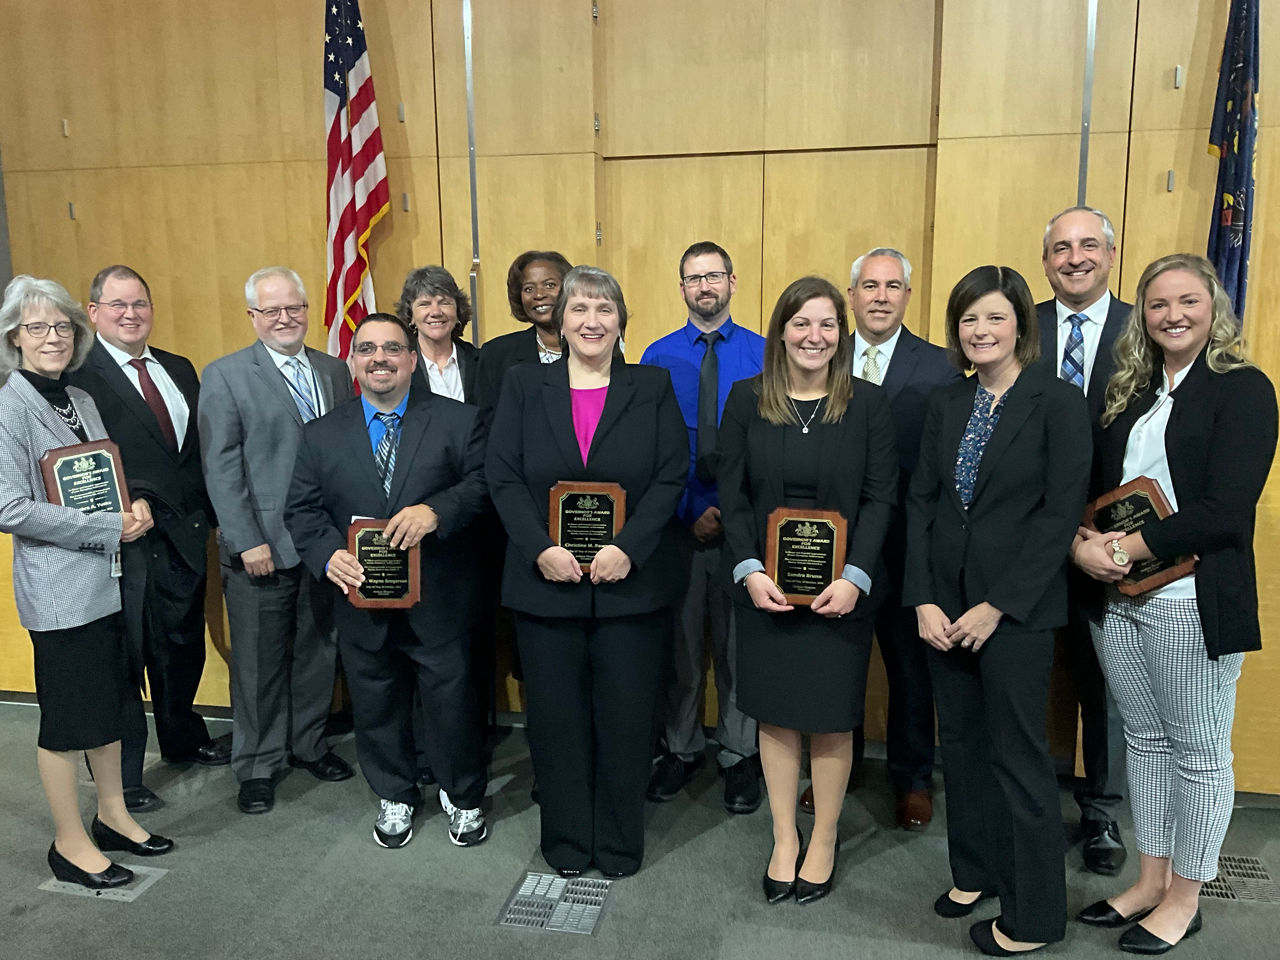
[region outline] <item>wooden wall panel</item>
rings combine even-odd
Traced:
[[[761,317],[765,324],[780,293],[790,281],[810,272],[829,278],[843,292],[848,286],[851,261],[876,246],[891,246],[900,249],[913,264],[913,298],[907,322],[914,331],[928,330],[928,264],[925,248],[932,211],[926,209],[926,183],[932,148],[895,149],[766,155],[764,166],[764,237]]]
[[[764,75],[761,68],[767,45],[764,31],[766,0],[709,0],[695,5],[676,0],[648,0],[644,2],[601,2],[599,27],[605,31],[604,76],[601,112],[604,155],[610,157],[750,151],[759,151],[764,145]]]
[[[1194,0],[1143,0],[1137,34],[1133,105],[1133,127],[1134,131],[1208,128],[1211,121],[1226,28],[1228,8],[1227,2],[1198,2]],[[1175,68],[1180,65],[1184,68],[1185,81],[1181,89],[1174,86]]]
[[[435,80],[430,66],[433,48],[432,5],[422,0],[382,0],[362,5],[361,9],[373,72],[385,152],[388,158],[436,156]],[[314,72],[305,66],[314,53],[313,47],[303,46],[306,59],[299,77],[312,80]],[[306,96],[314,99],[320,96],[313,83],[306,85]],[[307,131],[313,141],[319,136],[316,131],[323,128],[322,114],[315,129]],[[399,121],[397,107],[403,104],[405,120]]]
[[[764,160],[759,154],[728,157],[692,157],[604,161],[605,201],[602,263],[621,283],[629,310],[627,357],[636,362],[650,342],[682,325],[688,315],[678,277],[679,257],[688,246],[703,239],[717,242],[731,255],[737,280],[737,291],[730,308],[736,322],[759,331],[761,320],[762,207]]]
[[[934,23],[936,0],[903,0],[889,5],[877,0],[847,0],[841,4],[821,0],[768,0],[765,13],[764,112],[764,147],[768,150],[811,149],[929,143],[933,119]],[[894,64],[891,83],[868,79],[881,76],[886,63]]]
[[[371,271],[374,279],[376,303],[379,310],[393,313],[407,273],[415,267],[441,263],[440,195],[436,157],[420,157],[411,159],[388,159],[388,180],[392,185],[390,212],[375,229],[370,244]],[[408,197],[409,211],[403,209],[405,193]]]

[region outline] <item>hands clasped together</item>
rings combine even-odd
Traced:
[[[544,550],[537,558],[538,567],[544,578],[553,582],[578,583],[584,575],[579,562],[569,550],[560,546],[553,546]],[[588,573],[592,583],[597,584],[617,582],[625,578],[631,570],[631,560],[621,549],[611,544],[606,544],[594,555]]]
[[[1003,615],[1002,611],[984,601],[972,607],[952,623],[937,604],[921,604],[916,607],[919,634],[922,639],[940,651],[947,652],[957,647],[977,652],[993,633]]]
[[[815,598],[810,607],[813,612],[831,619],[842,617],[853,610],[861,594],[860,589],[850,581],[840,578],[829,584]],[[792,611],[794,606],[786,602],[786,597],[776,583],[765,573],[757,571],[747,575],[744,584],[756,608],[771,613]]]

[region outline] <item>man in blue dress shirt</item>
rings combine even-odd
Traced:
[[[716,433],[731,384],[762,372],[764,338],[733,322],[729,305],[737,286],[731,259],[720,245],[705,241],[691,245],[680,258],[680,287],[689,312],[687,322],[679,329],[651,344],[640,361],[668,369],[689,432],[690,460],[688,482],[677,513],[689,531],[693,554],[690,587],[678,611],[674,634],[674,678],[664,700],[664,752],[655,763],[647,798],[660,803],[674,798],[704,761],[705,741],[701,721],[705,680],[704,638],[708,624],[713,646],[719,710],[716,737],[719,744],[718,762],[725,779],[724,804],[731,813],[751,813],[762,801],[759,783],[755,721],[741,712],[736,703],[734,623],[726,584],[718,581],[723,535],[716,485]]]

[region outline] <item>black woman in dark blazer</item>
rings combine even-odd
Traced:
[[[532,760],[541,795],[541,850],[547,862],[564,876],[576,876],[593,864],[611,878],[638,871],[644,847],[644,795],[649,776],[655,712],[669,636],[670,611],[687,583],[674,511],[684,487],[688,461],[687,431],[666,370],[626,364],[617,349],[628,318],[621,290],[608,272],[586,265],[569,271],[553,312],[567,350],[565,360],[550,364],[520,364],[508,372],[490,430],[486,467],[490,493],[509,535],[503,583],[503,603],[516,611],[518,641],[523,662]],[[598,551],[585,574],[571,552],[553,542],[548,531],[549,491],[559,481],[617,481],[626,492],[626,519],[616,538]]]
[[[971,926],[971,938],[984,953],[1035,948],[1064,937],[1066,920],[1064,846],[1057,783],[1044,732],[1054,632],[1067,618],[1066,566],[1070,546],[1085,503],[1091,458],[1090,428],[1084,394],[1037,364],[1040,334],[1029,289],[1021,276],[1008,267],[984,266],[971,271],[952,290],[946,312],[947,345],[954,364],[977,375],[938,390],[931,403],[908,499],[908,549],[903,603],[916,608],[920,635],[928,644],[946,788],[948,841],[953,888],[936,899],[935,911],[945,917],[966,916],[981,898],[999,895],[1002,916]]]
[[[1234,796],[1231,739],[1237,681],[1245,652],[1261,647],[1253,544],[1256,506],[1271,467],[1277,443],[1277,402],[1269,378],[1245,358],[1239,324],[1211,264],[1200,256],[1176,254],[1153,261],[1138,281],[1134,309],[1116,345],[1116,371],[1109,382],[1096,456],[1094,496],[1142,475],[1158,480],[1174,512],[1130,535],[1082,531],[1072,551],[1077,565],[1102,583],[1118,580],[1137,560],[1198,557],[1193,573],[1133,598],[1110,588],[1095,614],[1094,643],[1124,721],[1130,794],[1141,866],[1138,882],[1111,899],[1092,904],[1078,916],[1084,923],[1115,927],[1141,920],[1122,935],[1119,946],[1131,952],[1162,953],[1201,928],[1198,899],[1202,883],[1216,878],[1219,851],[1230,820]]]
[[[823,897],[832,889],[838,851],[837,823],[852,762],[852,730],[861,724],[873,625],[871,605],[859,601],[877,586],[872,581],[897,497],[898,464],[889,404],[880,387],[850,377],[852,351],[843,296],[828,280],[810,276],[791,283],[776,303],[766,336],[763,373],[733,385],[719,430],[721,455],[718,478],[728,557],[732,561],[738,629],[738,704],[758,721],[761,759],[773,822],[773,851],[762,880],[766,899],[775,904],[793,892],[801,904]],[[809,608],[793,607],[764,569],[768,514],[779,506],[837,510],[848,524],[842,575],[825,587]],[[805,855],[795,822],[802,733],[809,733],[815,816],[812,839]]]
[[[420,358],[414,377],[414,385],[474,406],[479,405],[477,384],[479,349],[463,337],[465,329],[472,318],[472,305],[451,274],[442,266],[430,265],[412,269],[406,277],[396,309],[397,316],[415,333],[415,349]]]

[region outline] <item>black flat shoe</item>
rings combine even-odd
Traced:
[[[820,883],[814,883],[799,877],[798,870],[795,885],[795,896],[798,904],[807,904],[821,899],[827,896],[831,891],[838,867],[840,841],[837,837],[833,854],[833,859],[831,871],[827,880]]]
[[[112,829],[95,816],[91,826],[91,835],[95,843],[101,851],[125,851],[138,856],[158,856],[169,852],[175,847],[174,840],[158,835],[152,834],[145,840],[141,842],[134,841]]]
[[[767,867],[762,879],[762,886],[767,902],[772,905],[788,898],[794,893],[796,886],[796,880],[786,881],[780,881],[768,876]],[[803,835],[797,826],[797,837],[799,841],[800,850],[797,856],[796,865],[797,874],[804,855],[804,846]]]
[[[567,879],[574,879],[581,876],[585,872],[581,869],[567,868],[558,868],[557,872],[560,877]]]
[[[1120,949],[1126,952],[1145,955],[1161,955],[1171,950],[1178,944],[1172,944],[1155,935],[1140,925],[1134,925],[1120,936],[1118,943]],[[1180,943],[1202,930],[1202,913],[1198,910],[1188,925]]]
[[[993,928],[1000,918],[993,921],[984,920],[976,923],[970,927],[970,935],[973,942],[984,955],[1005,957],[1020,956],[1035,952],[1042,949],[1044,945],[1027,950],[1011,951],[999,945],[994,936]]]
[[[131,882],[134,878],[133,872],[113,862],[103,872],[91,873],[76,866],[57,851],[55,845],[51,844],[48,854],[48,863],[56,879],[60,881],[79,884],[90,889],[107,889],[123,886]]]
[[[938,897],[933,904],[934,911],[938,916],[948,919],[955,919],[965,917],[972,913],[979,903],[997,896],[993,891],[980,891],[978,898],[971,903],[966,904],[951,899],[949,890]]]
[[[1076,920],[1091,926],[1106,928],[1118,928],[1139,921],[1147,916],[1154,908],[1143,909],[1128,917],[1123,916],[1104,898],[1082,909],[1076,916]]]

